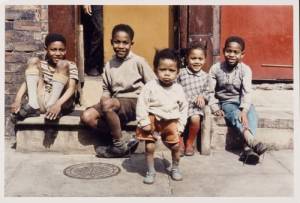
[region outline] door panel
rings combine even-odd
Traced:
[[[67,45],[67,54],[66,58],[70,60],[75,61],[76,56],[75,52],[76,46],[76,31],[77,19],[76,6],[68,5],[69,6],[63,5],[65,6],[59,5],[50,5],[48,6],[49,32],[54,32],[62,34],[66,39]]]
[[[237,35],[244,38],[246,45],[244,61],[247,64],[251,66],[253,73],[253,80],[289,80],[293,79],[293,19],[293,13],[292,6],[221,6],[221,49],[223,48],[224,42],[228,36]]]

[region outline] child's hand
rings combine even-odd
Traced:
[[[50,120],[55,120],[58,116],[61,111],[61,105],[60,105],[56,103],[53,105],[49,107],[47,111],[45,117]]]
[[[11,104],[11,113],[15,113],[19,112],[21,106],[21,102],[17,101],[13,101],[15,102]]]
[[[218,111],[214,112],[214,115],[217,116],[224,116],[225,115],[223,111],[221,110],[216,110]]]
[[[197,107],[202,108],[205,106],[205,100],[203,96],[197,96],[196,100],[195,101],[195,105],[196,103]]]
[[[239,116],[239,119],[242,124],[244,128],[248,128],[248,123],[247,112],[243,111],[242,110]]]
[[[150,123],[149,125],[147,125],[143,127],[142,128],[143,131],[147,132],[151,132],[152,128]]]

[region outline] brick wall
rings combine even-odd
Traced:
[[[43,45],[44,39],[48,32],[48,6],[34,5],[7,5],[5,8],[5,112],[6,128],[5,135],[7,136],[11,133],[10,125],[8,125],[8,117],[11,103],[13,102],[16,92],[24,80],[24,74],[26,63],[29,57],[36,56],[42,58],[44,57],[44,49]]]

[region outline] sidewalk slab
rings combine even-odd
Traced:
[[[146,171],[146,167],[144,158],[144,154],[135,154],[128,158],[109,159],[97,158],[93,154],[71,155],[65,155],[58,153],[23,153],[17,152],[11,147],[13,143],[6,141],[5,158],[5,184],[4,193],[5,197],[74,197],[127,197],[134,196],[138,197],[169,196],[171,197],[182,196],[215,197],[263,197],[267,196],[276,197],[282,196],[290,198],[293,194],[294,186],[293,181],[294,177],[293,172],[293,150],[270,151],[266,153],[261,163],[254,165],[244,165],[239,161],[237,152],[231,152],[223,150],[213,150],[210,156],[202,156],[197,153],[191,157],[183,157],[180,162],[180,168],[183,174],[183,181],[172,181],[167,171],[171,165],[171,158],[170,151],[157,151],[155,155],[155,166],[157,171],[156,182],[152,185],[146,185],[142,182]],[[96,179],[90,180],[70,178],[63,174],[63,170],[71,165],[92,162],[97,162],[113,164],[120,167],[121,171],[118,175],[103,179]]]

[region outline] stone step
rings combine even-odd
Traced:
[[[16,126],[17,132],[17,141],[16,150],[22,152],[58,152],[67,154],[78,153],[95,153],[95,148],[100,145],[105,145],[109,144],[110,139],[108,135],[109,132],[105,132],[106,127],[103,126],[101,131],[92,131],[81,124],[79,116],[84,108],[78,108],[71,114],[63,117],[57,122],[46,122],[43,116],[38,117],[28,118],[23,121],[19,121]],[[268,144],[271,149],[293,149],[293,125],[292,114],[288,112],[281,112],[278,118],[276,114],[269,111],[259,112],[259,127],[257,130],[257,138],[262,141]],[[212,116],[204,119],[202,130],[202,145],[198,144],[198,149],[201,149],[203,154],[210,154],[210,149],[214,150],[227,149],[234,149],[241,146],[241,139],[236,138],[234,131],[226,126],[224,119]],[[129,122],[122,133],[125,141],[135,136],[136,122]],[[144,142],[140,142],[139,146],[136,153],[144,153]],[[167,150],[161,141],[157,141],[157,150]],[[200,143],[200,137],[197,143]]]

